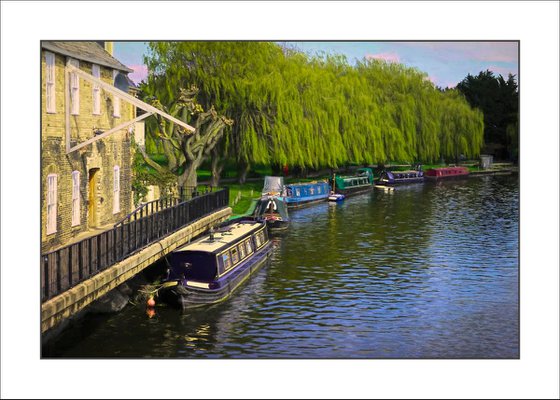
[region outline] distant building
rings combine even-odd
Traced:
[[[131,137],[133,129],[125,128],[79,149],[67,153],[68,149],[95,137],[101,133],[132,119],[136,116],[136,107],[103,90],[97,85],[79,77],[77,73],[71,73],[67,81],[65,67],[68,63],[91,75],[128,93],[134,93],[135,88],[127,76],[132,71],[113,57],[99,42],[64,42],[42,41],[41,46],[41,200],[41,231],[42,253],[67,244],[94,229],[112,225],[129,213],[133,205],[131,191],[133,150],[131,146]],[[69,147],[66,142],[66,111],[68,107],[70,115],[71,138]],[[68,84],[68,92],[64,91]]]

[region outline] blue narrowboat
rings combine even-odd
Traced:
[[[266,224],[252,219],[242,220],[237,219],[230,221],[221,227],[208,233],[200,238],[175,250],[171,254],[170,266],[164,288],[159,294],[164,301],[184,309],[216,303],[226,299],[252,274],[265,264],[270,255],[272,246],[269,240]]]
[[[310,204],[327,200],[330,194],[331,189],[329,183],[325,181],[314,181],[312,182],[291,184],[285,185],[285,196],[286,202],[289,208],[298,208]]]

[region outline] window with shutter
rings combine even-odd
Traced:
[[[113,117],[119,118],[121,116],[120,111],[120,98],[114,95],[113,98]],[[119,72],[120,71],[115,70],[113,70],[113,85]]]
[[[79,76],[75,73],[70,73],[70,81],[71,113],[73,115],[79,115],[80,102],[79,101]],[[69,64],[79,69],[79,61],[74,59],[69,59]]]
[[[47,177],[47,224],[46,231],[47,235],[51,234],[56,232],[57,206],[57,174],[49,174]]]
[[[46,70],[46,74],[45,78],[46,84],[46,109],[47,113],[56,113],[55,92],[55,55],[49,52],[45,52]]]
[[[96,84],[93,84],[93,114],[96,115],[100,115],[101,113],[101,99],[100,86]],[[100,73],[100,66],[93,63],[92,68],[92,76],[98,79],[100,79],[101,78]]]
[[[72,174],[72,226],[80,225],[80,175],[79,171],[73,171]]]
[[[114,182],[113,193],[113,212],[114,214],[119,212],[120,210],[120,167],[115,165],[114,170],[114,177],[113,184]]]

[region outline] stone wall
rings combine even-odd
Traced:
[[[66,154],[65,119],[65,69],[66,57],[55,53],[55,92],[56,106],[55,113],[46,113],[46,64],[44,51],[41,58],[42,89],[41,104],[41,241],[43,253],[65,245],[74,238],[92,228],[99,227],[117,222],[130,212],[132,205],[132,163],[131,134],[128,129],[124,129],[71,153]],[[101,115],[93,115],[93,85],[83,79],[79,79],[80,110],[79,115],[71,115],[71,142],[72,146],[94,137],[93,129],[97,128],[105,131],[134,117],[134,107],[124,101],[120,101],[120,117],[113,117],[113,95],[101,90]],[[47,235],[47,178],[49,174],[57,174],[57,211],[56,232]],[[72,171],[79,171],[80,213],[80,223],[72,227]],[[120,212],[113,214],[113,173],[115,165],[120,167]],[[91,169],[97,169],[98,183],[94,201],[91,205],[88,180]],[[100,65],[101,80],[113,84],[113,70]],[[96,207],[97,217],[94,222],[88,221],[88,207]],[[91,74],[93,64],[80,61],[80,69]]]

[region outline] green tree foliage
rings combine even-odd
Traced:
[[[166,77],[162,75],[142,86],[142,92],[146,99],[151,101],[153,106],[193,126],[195,132],[187,132],[183,127],[179,126],[157,114],[154,116],[159,125],[152,131],[152,135],[156,135],[160,140],[169,145],[173,155],[179,168],[176,172],[178,177],[177,182],[179,186],[197,187],[196,169],[208,158],[212,151],[222,138],[225,128],[232,125],[233,121],[220,114],[212,107],[206,110],[195,100],[199,88],[192,86],[188,89],[179,88],[177,96],[166,107],[158,100],[164,97],[166,88],[162,83]],[[168,172],[169,168],[163,167],[151,160],[142,148],[138,147],[146,162],[160,174]]]
[[[476,76],[468,75],[456,87],[465,97],[471,106],[480,109],[484,116],[484,143],[489,144],[499,144],[506,150],[498,156],[516,160],[518,155],[519,117],[519,98],[518,87],[514,76],[509,74],[507,81],[500,75],[496,77],[491,70],[482,71]]]
[[[219,171],[217,157],[232,159],[244,170],[253,163],[261,163],[305,168],[338,167],[348,163],[368,164],[392,161],[410,162],[435,160],[440,157],[455,158],[460,154],[477,157],[482,143],[483,127],[482,114],[470,107],[463,97],[455,93],[440,92],[420,71],[397,64],[365,59],[352,65],[341,55],[309,55],[268,42],[158,42],[150,44],[150,51],[145,60],[149,70],[148,86],[157,81],[162,89],[157,97],[164,106],[175,102],[176,88],[195,85],[201,89],[197,99],[206,110],[213,104],[217,112],[236,122],[228,128],[212,156],[212,167]]]

